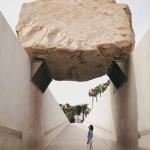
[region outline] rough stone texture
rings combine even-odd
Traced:
[[[129,54],[133,48],[134,44],[134,34],[132,29],[131,18],[131,14],[129,9],[127,5],[123,4],[116,4],[114,0],[99,0],[95,1],[89,0],[41,0],[23,4],[22,9],[20,14],[20,18],[16,29],[19,40],[22,42],[24,47],[32,58],[36,57],[43,58],[47,61],[52,77],[57,80],[70,80],[83,81],[87,80],[104,75],[108,67],[111,63],[114,57],[123,57],[123,58]]]

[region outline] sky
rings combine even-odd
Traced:
[[[49,88],[55,97],[58,102],[63,104],[68,103],[72,105],[82,104],[85,103],[89,104],[91,103],[90,99],[88,95],[88,91],[95,86],[108,80],[108,76],[102,76],[104,77],[94,79],[86,82],[82,82],[62,81],[52,81],[49,87]],[[136,46],[146,31],[150,26],[150,0],[117,0],[118,3],[124,3],[128,4],[131,10],[132,14],[133,27],[135,32],[136,38]],[[33,0],[0,0],[0,11],[2,12],[9,24],[15,33],[15,26],[17,23],[18,18],[22,3],[29,2]]]

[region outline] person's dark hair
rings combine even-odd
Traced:
[[[91,126],[90,124],[89,129],[93,131],[94,128],[92,124]]]

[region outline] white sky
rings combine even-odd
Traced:
[[[86,103],[90,103],[90,99],[88,96],[88,90],[94,87],[100,83],[106,81],[108,77],[104,76],[106,77],[99,78],[86,82],[82,82],[60,81],[62,82],[54,81],[52,82],[49,87],[59,103],[65,103],[67,102],[73,105],[77,104]],[[121,3],[125,3],[129,5],[132,12],[133,18],[133,27],[136,34],[136,41],[139,41],[145,32],[150,26],[150,0],[117,0],[117,2]],[[33,0],[0,0],[0,10],[3,14],[13,30],[15,31],[15,26],[17,23],[18,17],[22,3],[29,2]]]

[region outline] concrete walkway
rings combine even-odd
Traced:
[[[46,150],[86,150],[88,149],[86,144],[87,138],[88,127],[83,124],[70,124],[67,128],[63,130],[59,136],[50,144]],[[100,138],[98,136],[94,135],[93,144],[93,150],[110,150],[111,148],[111,146],[110,142]]]

